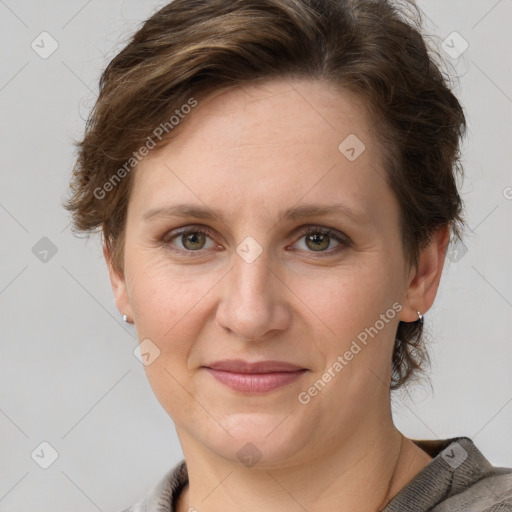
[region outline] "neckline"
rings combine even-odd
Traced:
[[[380,512],[421,512],[432,507],[447,497],[460,492],[479,479],[493,467],[478,449],[470,438],[462,436],[447,439],[429,440],[409,439],[417,446],[431,456],[432,460],[417,473],[388,503]],[[185,460],[178,462],[175,466],[166,476],[158,512],[177,512],[176,507],[177,502],[185,487],[189,484],[188,473]]]
[[[447,498],[462,491],[480,479],[494,468],[478,449],[470,438],[462,436],[448,439],[430,440],[411,440],[433,458],[419,473],[396,494],[381,512],[422,512],[430,509]]]

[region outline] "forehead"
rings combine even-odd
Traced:
[[[182,132],[185,136],[177,138],[173,144],[177,150],[188,145],[192,136],[195,141],[233,154],[250,155],[250,149],[264,144],[267,149],[273,147],[284,150],[288,146],[296,147],[298,143],[307,147],[316,146],[325,150],[329,146],[331,152],[337,155],[339,143],[352,133],[367,141],[367,146],[372,146],[371,124],[365,103],[354,93],[336,87],[324,81],[314,81],[305,79],[283,80],[278,79],[248,86],[238,86],[228,90],[218,91],[200,100],[198,105],[190,117],[185,120]]]
[[[277,203],[279,210],[305,198],[309,202],[344,202],[369,209],[376,195],[388,194],[380,149],[373,134],[370,116],[363,102],[355,95],[325,82],[302,80],[277,80],[215,93],[200,100],[169,144],[140,162],[135,171],[134,208],[169,204],[179,199],[183,202],[210,203],[270,212]],[[373,208],[378,215],[380,209],[377,203]]]

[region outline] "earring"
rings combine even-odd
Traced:
[[[123,322],[128,323],[128,319],[126,314],[123,314],[122,317]]]
[[[418,316],[418,320],[416,321],[420,321],[418,322],[423,323],[423,316],[418,310],[417,312]]]

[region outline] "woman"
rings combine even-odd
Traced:
[[[456,184],[460,141],[465,129],[464,114],[407,13],[386,1],[298,0],[176,0],[152,16],[102,73],[100,94],[81,141],[67,208],[72,211],[76,231],[103,230],[105,255],[116,303],[125,321],[135,324],[145,370],[155,395],[175,423],[184,457],[131,511],[346,511],[512,510],[512,469],[493,467],[467,437],[418,442],[404,437],[393,424],[389,392],[410,382],[423,368],[426,357],[422,340],[423,315],[434,304],[450,236],[461,237],[462,207]]]

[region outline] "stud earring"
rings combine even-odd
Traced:
[[[122,317],[123,322],[128,323],[128,319],[126,314],[123,314]]]
[[[423,323],[423,316],[418,310],[417,312],[418,316],[418,320],[416,321],[420,321],[418,322]]]

